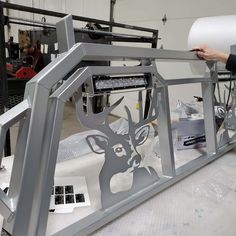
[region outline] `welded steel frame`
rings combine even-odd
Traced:
[[[72,47],[53,61],[31,80],[27,84],[23,102],[7,112],[0,116],[0,144],[4,143],[6,130],[17,121],[21,122],[17,143],[8,196],[0,190],[0,212],[5,218],[4,228],[15,236],[28,235],[45,236],[51,191],[54,175],[65,101],[77,91],[85,81],[93,75],[105,74],[109,75],[120,74],[151,73],[154,83],[159,92],[158,100],[160,112],[159,118],[159,131],[160,147],[163,176],[160,180],[110,207],[99,210],[60,231],[54,235],[87,235],[127,211],[154,195],[177,182],[210,162],[216,159],[235,147],[235,140],[231,140],[227,145],[219,148],[215,139],[216,129],[214,122],[213,85],[215,78],[214,67],[209,65],[210,73],[204,78],[192,78],[176,80],[165,80],[158,72],[155,61],[160,60],[189,61],[200,60],[191,52],[142,48],[80,43]],[[188,84],[190,83],[201,83],[203,97],[207,153],[178,168],[175,165],[171,128],[168,87],[175,84]],[[124,60],[132,60],[149,61],[148,65],[119,67],[105,66],[80,68],[71,75],[62,86],[52,92],[54,85],[61,80],[82,60]],[[2,153],[2,145],[0,145],[0,153]]]

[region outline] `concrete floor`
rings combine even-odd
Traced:
[[[235,225],[236,216],[236,151],[232,150],[224,156],[164,191],[132,210],[92,234],[94,236],[106,236],[110,235],[115,236],[184,236],[236,236],[236,223]],[[61,140],[80,131],[85,130],[77,121],[75,115],[73,103],[68,102],[65,108],[63,128],[61,134]],[[16,137],[17,125],[11,129],[12,145],[13,153],[14,151],[14,145]],[[117,118],[110,116],[111,122]]]

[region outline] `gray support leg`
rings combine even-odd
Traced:
[[[49,90],[39,85],[37,88],[37,96],[32,99],[33,106],[29,124],[29,130],[27,136],[27,138],[23,169],[20,186],[20,190],[17,201],[17,206],[15,215],[15,219],[13,223],[14,227],[12,233],[15,236],[29,236],[30,220],[32,216],[33,201],[34,197],[35,189],[37,178],[39,178],[40,170],[39,165],[40,167],[41,158],[42,144],[44,137],[44,132],[38,132],[45,128],[45,121],[48,103]]]
[[[54,175],[57,157],[58,148],[59,144],[61,128],[63,120],[64,104],[65,103],[55,98],[49,100],[49,105],[46,129],[45,137],[43,145],[43,149],[40,166],[40,172],[39,179],[35,193],[33,208],[33,217],[31,217],[29,235],[33,235],[42,236],[46,235],[47,221],[52,188],[54,180]]]
[[[29,130],[31,116],[30,111],[29,111],[28,115],[22,120],[20,122],[17,139],[15,151],[14,160],[12,169],[12,173],[10,181],[9,191],[8,196],[12,198],[13,199],[15,204],[17,204],[19,194],[21,187],[22,175],[24,166],[26,149],[27,142],[27,138]],[[33,91],[35,90],[35,86],[32,83],[28,88],[30,91],[29,96],[33,98],[34,94]],[[8,232],[12,232],[12,230],[13,224],[5,224],[4,227],[7,228]]]
[[[201,82],[202,90],[203,104],[204,116],[204,120],[205,130],[207,149],[207,153],[211,155],[216,153],[217,151],[216,132],[215,114],[214,112],[213,93],[213,84],[208,82],[202,83]]]
[[[27,119],[20,122],[20,123],[17,140],[19,140],[17,143],[15,151],[14,162],[13,161],[12,173],[10,182],[9,193],[8,195],[13,199],[14,199],[15,205],[16,203],[18,198],[19,190],[20,192],[21,179],[23,170],[25,151],[25,149],[27,138],[29,123],[29,118],[25,118]]]
[[[18,197],[20,190],[24,163],[25,151],[26,143],[27,139],[28,131],[30,116],[30,112],[29,109],[26,113],[21,116],[25,115],[20,122],[15,153],[14,158],[10,183],[9,187],[8,196],[11,200],[11,204],[14,204],[14,209],[17,204]],[[4,222],[4,227],[8,232],[12,232],[14,221],[12,217],[11,220],[8,220]],[[16,106],[14,107],[20,106],[24,103],[26,102],[24,101]],[[26,105],[24,109],[27,109]],[[13,109],[9,110],[13,112]]]
[[[169,104],[168,88],[165,86],[163,86],[160,91],[159,95],[158,96],[159,102],[158,100],[159,108],[159,122],[158,129],[160,146],[161,160],[162,165],[163,175],[170,176],[172,177],[175,176],[175,164],[173,146],[171,127],[170,113]]]

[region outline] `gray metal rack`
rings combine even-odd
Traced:
[[[230,103],[233,114],[233,120],[227,112],[224,121],[232,123],[234,134],[229,138],[227,126],[225,129],[222,142],[218,143],[216,139],[216,131],[213,97],[213,84],[217,82],[217,74],[213,63],[208,63],[210,73],[198,78],[181,78],[177,80],[165,80],[157,70],[155,60],[190,61],[199,60],[193,52],[154,49],[80,43],[73,45],[73,34],[68,34],[63,46],[68,48],[68,51],[64,52],[31,80],[27,83],[24,101],[0,116],[0,153],[2,153],[6,130],[20,120],[20,131],[17,143],[8,196],[0,190],[0,211],[5,219],[4,227],[7,231],[16,236],[27,235],[45,235],[47,223],[49,205],[55,170],[59,140],[65,102],[72,94],[75,98],[76,110],[78,120],[87,127],[101,131],[105,135],[91,135],[86,138],[92,150],[91,140],[105,152],[105,161],[99,175],[99,180],[101,195],[101,209],[96,211],[59,231],[54,235],[87,235],[127,211],[161,191],[165,189],[221,156],[235,147],[236,134],[235,117],[236,97],[234,89]],[[95,76],[104,75],[138,75],[147,73],[151,75],[151,100],[147,118],[140,114],[138,123],[133,122],[129,109],[125,107],[128,118],[129,131],[125,134],[116,134],[111,130],[107,121],[107,116],[116,106],[120,106],[122,98],[109,107],[105,107],[103,112],[95,114],[90,110],[86,115],[81,107],[83,103],[81,89],[82,85]],[[175,162],[172,139],[168,90],[169,86],[195,83],[200,83],[202,89],[206,143],[206,152],[197,158],[188,162],[182,166],[177,168]],[[136,147],[144,142],[149,130],[149,124],[158,118],[158,132],[160,147],[162,173],[161,177],[151,166],[147,166],[149,172],[141,165],[142,161]],[[139,60],[144,63],[139,66],[90,66],[77,69],[60,87],[52,91],[52,87],[77,65],[83,60],[120,60],[125,59],[130,60]],[[113,175],[124,171],[133,166],[133,184],[129,190],[116,193],[111,192],[109,183]],[[117,152],[127,153],[122,157],[113,151],[117,143],[122,146]],[[63,23],[66,28],[70,26],[69,18],[65,18]]]

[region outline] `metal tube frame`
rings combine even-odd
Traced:
[[[94,75],[130,74],[151,73],[154,81],[153,87],[158,89],[160,110],[159,123],[159,135],[161,146],[161,159],[163,175],[160,180],[110,207],[97,211],[55,234],[58,235],[86,235],[154,195],[192,173],[208,163],[216,159],[235,147],[235,140],[231,140],[226,146],[218,148],[214,137],[216,132],[214,122],[212,82],[214,82],[213,73],[206,78],[193,78],[168,81],[161,77],[154,64],[156,60],[181,60],[186,61],[199,60],[194,53],[177,51],[114,46],[108,45],[86,44],[76,44],[66,52],[62,54],[51,63],[31,80],[27,83],[24,101],[1,116],[0,121],[1,127],[8,127],[17,121],[21,121],[14,164],[10,183],[9,196],[4,195],[0,190],[0,211],[6,219],[4,226],[6,230],[14,235],[45,235],[50,197],[56,163],[58,145],[65,101],[77,91],[87,79]],[[168,87],[175,84],[188,84],[191,83],[202,83],[205,123],[207,123],[206,129],[207,153],[181,167],[176,168],[174,159],[170,120]],[[130,67],[114,67],[110,66],[88,67],[78,70],[68,78],[64,84],[51,94],[52,87],[77,65],[81,60],[118,60],[123,59],[151,61],[149,65]],[[5,133],[0,130],[0,143],[4,142]],[[10,201],[13,205],[9,205]]]

